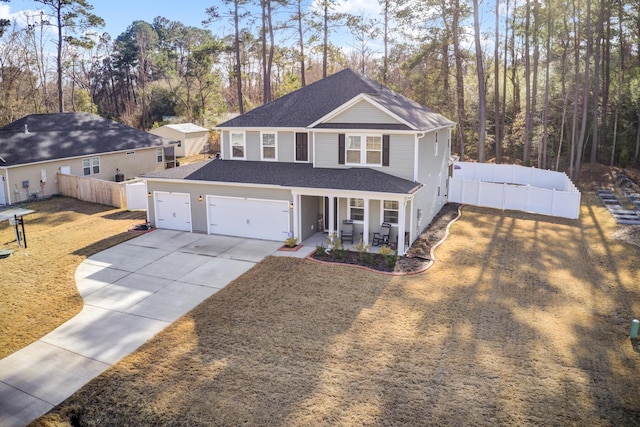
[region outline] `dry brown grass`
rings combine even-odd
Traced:
[[[640,314],[640,248],[610,239],[616,225],[592,193],[584,193],[581,221],[564,220],[522,213],[465,207],[461,219],[451,227],[451,236],[437,252],[438,263],[423,275],[390,277],[339,266],[318,265],[310,261],[271,257],[255,267],[92,382],[34,425],[64,425],[71,411],[79,411],[84,426],[123,425],[285,425],[639,425],[640,355],[627,337],[631,320]]]
[[[25,208],[37,211],[24,217],[28,249],[18,248],[13,227],[6,221],[0,223],[0,249],[12,249],[16,251],[8,258],[0,260],[0,359],[38,339],[78,313],[82,307],[82,300],[75,285],[74,274],[77,267],[86,257],[133,237],[135,233],[127,233],[128,227],[145,220],[144,212],[129,212],[105,206],[83,202],[63,197],[26,205]]]

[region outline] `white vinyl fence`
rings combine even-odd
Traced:
[[[146,181],[136,181],[134,182],[127,182],[126,187],[127,210],[148,210],[148,199]]]
[[[455,162],[453,176],[449,181],[449,201],[459,203],[502,209],[519,210],[529,212],[574,219],[579,217],[581,194],[565,173],[513,165],[487,164],[479,163]]]

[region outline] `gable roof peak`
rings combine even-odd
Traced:
[[[247,112],[237,117],[220,124],[217,128],[304,128],[311,127],[324,117],[335,111],[357,97],[363,95],[367,95],[377,102],[383,108],[399,117],[415,129],[426,130],[453,125],[453,122],[423,106],[349,68],[346,68],[325,78],[298,89],[275,100]]]

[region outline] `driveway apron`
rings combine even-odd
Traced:
[[[5,427],[24,426],[59,404],[81,387],[140,346],[173,322],[278,249],[282,243],[223,236],[197,234],[167,230],[155,230],[89,257],[77,268],[75,276],[78,289],[85,305],[79,314],[37,341],[0,361],[0,425]]]

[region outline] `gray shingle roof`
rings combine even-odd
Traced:
[[[286,187],[315,188],[403,194],[411,194],[421,187],[421,184],[387,174],[373,169],[365,168],[334,169],[326,168],[314,168],[312,164],[227,160],[213,160],[205,162],[183,166],[145,175],[144,178],[177,179],[232,183],[257,184],[272,185]]]
[[[389,89],[382,85],[359,74],[350,69],[346,69],[304,87],[219,125],[218,128],[241,127],[292,127],[297,128],[308,127],[315,122],[359,95],[366,94],[382,106],[403,119],[416,129],[425,131],[455,124],[443,116]]]
[[[0,167],[9,166],[74,157],[162,146],[170,141],[164,138],[88,113],[57,113],[53,114],[40,114],[27,116],[0,128],[0,156],[4,161],[0,160]],[[26,124],[28,133],[24,132]]]

